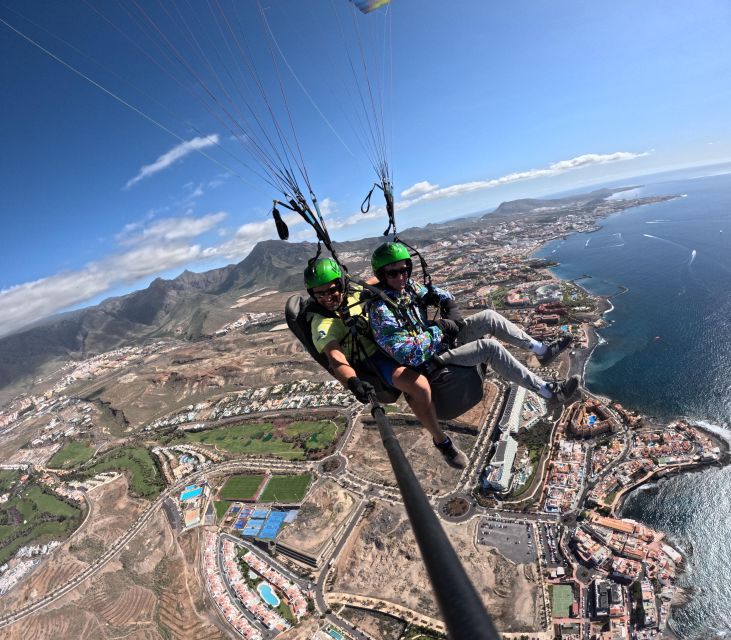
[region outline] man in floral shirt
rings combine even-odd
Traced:
[[[347,305],[352,316],[360,315],[363,311],[355,298],[360,289],[345,286],[345,279],[338,263],[331,258],[323,258],[309,263],[304,273],[305,286],[312,297],[316,300],[326,313],[313,313],[309,319],[312,342],[317,352],[326,354],[331,373],[364,404],[369,402],[369,395],[375,390],[368,382],[359,378],[354,367],[358,362],[358,352],[370,360],[371,364],[377,368],[386,382],[406,394],[406,399],[414,414],[435,440],[443,441],[448,438],[439,424],[431,398],[431,389],[425,376],[392,360],[379,351],[370,338],[358,335],[355,344],[349,338],[350,333],[341,316],[342,307]],[[468,462],[467,456],[453,445],[439,449],[449,466],[464,468]]]
[[[517,347],[531,350],[542,364],[546,364],[571,342],[568,335],[552,343],[546,344],[533,339],[520,328],[493,310],[483,311],[463,319],[452,295],[434,286],[431,291],[411,279],[412,263],[408,249],[399,242],[388,242],[379,246],[372,255],[372,267],[386,294],[396,305],[391,305],[384,301],[377,301],[370,309],[370,323],[374,338],[381,348],[398,362],[428,374],[445,365],[473,366],[486,363],[501,377],[536,392],[546,399],[563,403],[568,401],[578,389],[579,377],[575,376],[560,382],[547,382],[532,372],[513,357],[493,336]],[[428,320],[426,311],[427,305],[440,306],[443,317],[433,321]]]

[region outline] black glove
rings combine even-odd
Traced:
[[[433,289],[429,289],[425,295],[420,298],[419,303],[422,305],[435,307],[440,306],[441,300],[438,294]]]
[[[375,394],[375,389],[372,384],[357,377],[355,376],[348,379],[347,384],[348,389],[350,390],[359,402],[366,404],[370,402],[370,394]]]
[[[446,366],[439,355],[435,355],[430,359],[426,361],[422,364],[420,368],[420,372],[430,378],[438,372],[442,368]]]
[[[444,318],[440,318],[435,321],[436,326],[439,327],[449,342],[450,341],[454,340],[459,333],[461,329],[460,325],[455,320]]]
[[[440,310],[442,318],[454,321],[459,325],[460,329],[464,327],[465,323],[456,300],[450,299],[446,299],[440,303]]]

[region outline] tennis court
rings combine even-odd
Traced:
[[[553,614],[554,618],[560,618],[569,617],[572,603],[573,603],[573,588],[569,585],[550,585]]]
[[[258,520],[250,519],[243,530],[241,534],[243,536],[258,536],[260,531],[264,524],[264,520]]]
[[[286,512],[279,512],[275,511],[270,514],[261,530],[259,536],[261,539],[272,540],[275,538],[281,528],[286,516]]]

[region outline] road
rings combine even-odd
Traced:
[[[236,473],[242,471],[255,470],[314,471],[313,463],[288,463],[277,459],[267,460],[259,459],[255,460],[245,460],[227,461],[211,465],[190,475],[166,489],[108,549],[88,567],[52,592],[5,616],[0,619],[0,630],[52,604],[98,572],[119,554],[130,541],[142,530],[145,525],[163,504],[166,499],[181,491],[185,486],[195,482],[210,474]]]
[[[499,419],[505,404],[505,396],[508,386],[502,382],[495,380],[494,385],[498,388],[497,398],[503,400],[494,402],[482,425],[480,425],[476,442],[470,454],[469,463],[460,478],[457,488],[457,492],[468,492],[471,487],[477,485],[484,466],[491,442],[491,437]]]
[[[272,634],[255,616],[242,605],[232,588],[227,578],[227,575],[224,570],[223,561],[223,552],[220,543],[220,536],[216,546],[216,560],[219,573],[223,578],[223,582],[229,594],[229,598],[246,619],[256,628],[262,633],[265,638],[271,638],[277,634]]]
[[[133,525],[101,556],[79,574],[49,594],[0,619],[0,629],[14,623],[51,604],[78,586],[87,579],[95,574],[120,553],[123,548],[135,537],[162,504],[172,490],[168,489],[144,512],[140,515]],[[186,483],[180,483],[180,489]],[[174,489],[178,490],[177,484]]]
[[[236,537],[227,533],[223,533],[218,537],[229,540],[238,546],[246,549],[259,557],[259,558],[275,568],[278,572],[284,575],[291,581],[299,586],[303,590],[307,591],[312,587],[312,583],[308,580],[302,578],[293,572],[270,555],[264,553],[257,547],[248,543],[240,537]]]
[[[318,610],[321,614],[325,614],[325,618],[333,624],[342,628],[350,635],[357,640],[371,640],[370,638],[353,627],[343,619],[332,613],[327,613],[329,608],[324,598],[324,586],[331,569],[341,550],[348,540],[353,530],[360,520],[366,507],[365,502],[361,502],[340,539],[325,563],[325,568],[321,571],[315,586],[315,603]]]
[[[186,486],[206,477],[248,471],[300,472],[307,471],[317,474],[317,464],[312,462],[287,462],[276,458],[266,459],[259,458],[219,462],[197,471],[164,490],[123,534],[98,558],[80,573],[48,594],[7,615],[0,619],[0,630],[54,603],[100,571],[128,545],[163,505],[168,498],[172,498]],[[355,475],[347,469],[347,459],[344,473],[330,476],[337,482],[362,497],[362,501],[329,558],[315,585],[316,606],[329,622],[341,628],[358,640],[371,640],[335,614],[327,613],[328,606],[324,598],[324,586],[331,564],[338,556],[364,512],[367,499],[371,496],[393,503],[402,503],[397,487],[389,487],[368,481]],[[486,426],[494,423],[498,413],[496,409],[488,415],[478,440],[477,451],[473,453],[473,467],[464,473],[460,479],[460,485],[467,485],[479,470],[479,462],[489,441]],[[348,422],[344,435],[337,448],[338,453],[344,448],[357,422],[354,418],[357,413],[364,411],[366,407],[353,407],[348,412]],[[514,520],[539,522],[554,522],[554,518],[533,514],[520,514],[513,516]],[[476,515],[490,516],[497,519],[512,516],[499,509],[478,508]],[[277,568],[299,584],[305,584],[281,566]],[[242,540],[229,536],[238,544],[242,544]],[[272,562],[271,558],[267,557],[267,562]]]

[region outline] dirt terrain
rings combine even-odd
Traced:
[[[3,638],[10,640],[73,638],[92,640],[123,637],[156,640],[167,638],[193,639],[226,638],[213,619],[209,619],[201,580],[197,573],[197,532],[186,533],[179,541],[173,536],[162,512],[158,511],[122,553],[91,578],[52,605],[4,630]],[[0,600],[5,610],[19,606],[28,598],[42,595],[88,564],[77,557],[91,559],[95,548],[101,551],[133,521],[142,508],[142,502],[130,499],[126,492],[126,479],[122,478],[99,490],[92,519],[77,538],[73,537],[23,583]]]
[[[368,636],[382,640],[400,640],[407,624],[402,620],[379,612],[370,611],[353,607],[345,607],[340,613],[341,616],[350,622],[359,630],[365,632]]]
[[[311,640],[321,625],[321,621],[311,618],[310,619],[306,619],[296,627],[285,632],[278,636],[277,637],[278,640]]]
[[[27,578],[0,599],[0,612],[4,613],[22,606],[30,601],[47,594],[80,572],[104,552],[132,523],[145,507],[146,502],[131,498],[127,492],[128,486],[126,478],[121,476],[115,480],[96,489],[91,495],[93,505],[91,514],[88,519],[76,533],[47,559]]]
[[[357,594],[388,601],[436,618],[440,617],[417,546],[403,508],[377,503],[376,508],[359,525],[355,542],[340,558],[337,565],[333,591]],[[533,565],[516,565],[494,551],[476,548],[473,542],[477,520],[467,523],[453,524],[443,523],[444,528],[471,578],[497,625],[503,631],[537,631],[541,628],[538,617],[538,605],[541,597],[537,567]]]
[[[417,423],[404,424],[394,414],[390,414],[396,435],[417,477],[427,492],[439,495],[449,493],[456,485],[460,476],[460,470],[449,467],[432,443],[431,435]],[[343,453],[348,459],[348,469],[359,477],[379,483],[395,486],[395,480],[387,454],[382,444],[377,428],[373,425],[357,426]],[[458,446],[467,453],[472,450],[476,439],[475,434],[452,431],[448,434]]]
[[[58,444],[50,444],[34,449],[20,449],[25,445],[43,433],[43,428],[49,424],[50,420],[48,415],[42,416],[31,416],[18,421],[17,425],[0,438],[0,459],[9,463],[22,463],[26,458],[31,459],[36,458],[34,462],[39,463],[51,457],[54,451],[59,448]]]
[[[132,366],[113,378],[88,384],[73,391],[108,404],[123,416],[127,431],[134,431],[152,420],[190,404],[213,399],[228,392],[251,387],[270,386],[283,382],[306,378],[316,380],[328,380],[327,373],[310,358],[305,358],[300,345],[289,331],[271,330],[273,326],[248,330],[236,329],[227,334],[192,343],[182,342],[148,358],[142,363]]]
[[[352,494],[343,489],[332,480],[326,479],[316,485],[302,505],[296,520],[285,528],[278,538],[278,542],[294,548],[308,554],[316,555],[321,547],[350,516],[355,508],[356,502]]]
[[[481,402],[458,418],[457,422],[462,423],[476,429],[481,429],[485,423],[485,421],[493,407],[496,401],[500,401],[502,397],[496,384],[490,381],[486,381],[484,385],[484,393]]]

